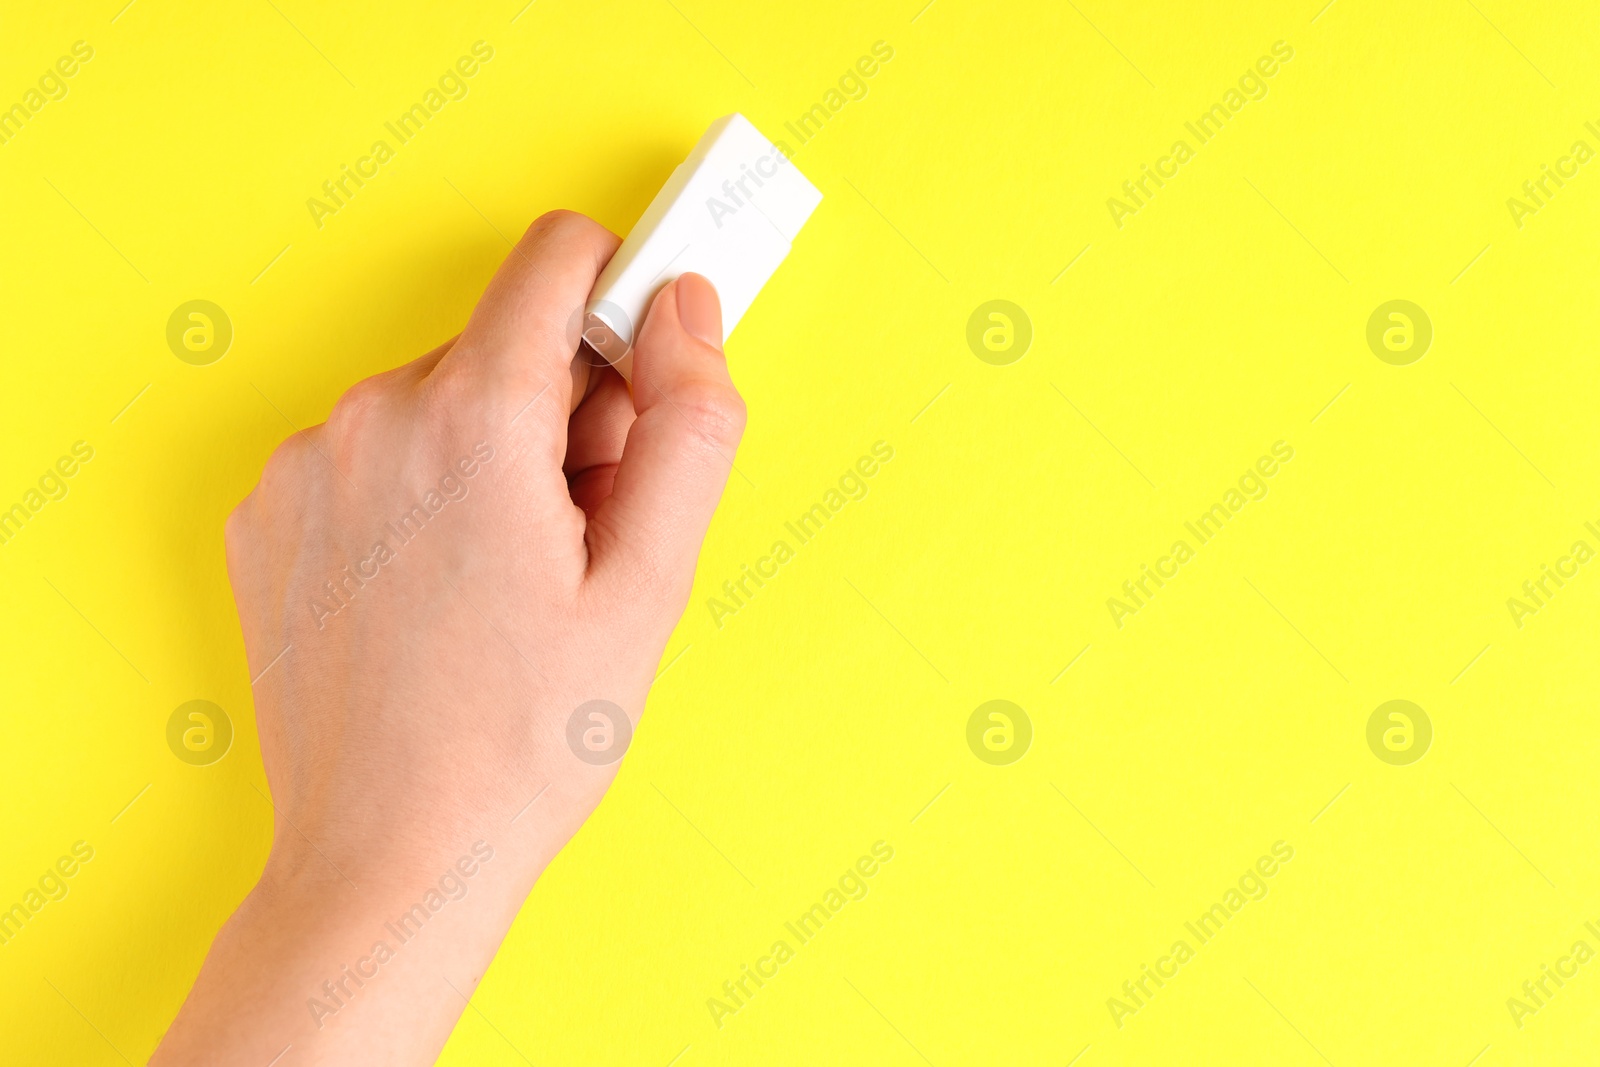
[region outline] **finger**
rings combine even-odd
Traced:
[[[630,430],[610,496],[601,504],[588,528],[592,574],[636,592],[642,582],[673,598],[686,598],[702,540],[725,485],[745,422],[745,406],[732,382],[723,353],[720,303],[709,280],[687,273],[660,291],[648,312],[634,352],[633,398],[637,416]]]
[[[545,424],[564,433],[574,380],[569,368],[576,350],[582,310],[597,277],[620,243],[619,237],[591,219],[569,211],[555,211],[539,217],[505,259],[474,310],[465,330],[436,373],[474,375],[502,397],[509,411],[516,411],[538,394]]]
[[[575,356],[571,362],[572,392],[570,403],[570,410],[575,411],[587,397],[605,378],[605,372],[611,368],[611,364],[591,348],[586,341],[580,341]]]
[[[612,368],[596,368],[591,380],[594,384],[570,420],[565,470],[572,500],[589,515],[593,515],[597,508],[611,493],[616,472],[635,413],[626,382]]]

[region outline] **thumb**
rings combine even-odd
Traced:
[[[610,495],[595,512],[587,530],[591,574],[622,594],[637,596],[646,586],[678,603],[686,600],[702,542],[726,482],[745,423],[745,406],[731,379],[722,348],[721,302],[709,280],[689,272],[664,287],[652,302],[633,353],[633,401],[637,416],[630,429]]]

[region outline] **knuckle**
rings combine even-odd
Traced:
[[[357,433],[371,425],[386,402],[388,391],[378,378],[368,378],[353,385],[336,402],[328,420],[329,431],[337,437]]]
[[[497,404],[509,401],[498,394],[481,370],[469,366],[462,360],[442,368],[427,379],[420,392],[416,413],[416,423],[431,439],[457,432],[468,433],[488,419],[497,409]]]
[[[236,597],[242,599],[253,586],[249,578],[255,570],[250,563],[258,557],[265,538],[260,522],[257,490],[252,490],[229,514],[224,524],[223,533],[224,563]]]
[[[537,370],[523,363],[499,363],[488,361],[473,366],[464,358],[431,375],[419,391],[416,419],[428,440],[481,440],[486,434],[505,435],[524,441],[539,441],[564,451],[568,432],[568,413],[562,406],[563,391]]]
[[[246,538],[253,507],[254,493],[252,492],[231,510],[225,521],[223,530],[225,554],[228,559],[235,559],[241,553]]]
[[[731,385],[714,382],[701,381],[680,385],[672,401],[696,432],[721,446],[730,447],[736,445],[742,436],[747,420],[746,406],[741,396]]]
[[[305,454],[309,446],[305,436],[312,431],[308,430],[294,434],[279,444],[269,456],[263,468],[258,488],[262,495],[272,495],[280,493],[297,482],[301,478]]]
[[[587,221],[587,217],[576,211],[565,208],[556,208],[542,213],[535,221],[535,225],[557,225],[579,220]]]
[[[587,217],[568,209],[555,209],[539,215],[530,225],[526,236],[531,239],[550,233],[574,227],[590,221]]]
[[[627,616],[638,615],[653,617],[682,612],[681,599],[686,600],[687,591],[679,592],[685,578],[680,572],[682,568],[674,566],[663,546],[670,534],[658,524],[647,523],[643,528],[649,535],[634,541],[635,548],[627,553],[627,565],[612,572],[605,590],[605,601],[608,606],[621,602],[631,606]],[[625,542],[630,539],[628,534],[616,533],[617,538]]]
[[[481,361],[481,355],[471,344],[460,344],[445,361],[424,379],[418,391],[423,410],[446,409],[458,407],[474,399],[479,391],[475,364]]]
[[[621,240],[596,220],[579,212],[566,209],[555,209],[542,214],[531,223],[524,237],[524,244],[535,245],[544,240],[556,241],[567,240],[583,245],[592,245],[614,250]]]

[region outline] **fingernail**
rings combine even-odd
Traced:
[[[676,284],[678,311],[681,324],[688,333],[712,347],[721,348],[723,336],[720,302],[713,285],[703,276],[693,273],[685,273],[678,278]]]

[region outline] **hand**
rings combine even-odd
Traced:
[[[577,722],[589,745],[568,746],[568,719],[588,701],[609,701],[636,726],[667,639],[685,607],[699,550],[742,432],[745,412],[723,357],[720,303],[706,279],[686,274],[660,291],[637,338],[633,390],[610,368],[575,359],[582,305],[619,239],[586,217],[558,211],[537,220],[501,267],[458,339],[406,365],[356,384],[336,404],[327,422],[284,441],[226,525],[227,558],[252,676],[262,759],[275,811],[273,844],[260,882],[218,935],[197,982],[152,1064],[268,1063],[288,1044],[287,1064],[432,1063],[539,873],[595,808],[618,768],[610,759],[628,732],[605,706]]]

